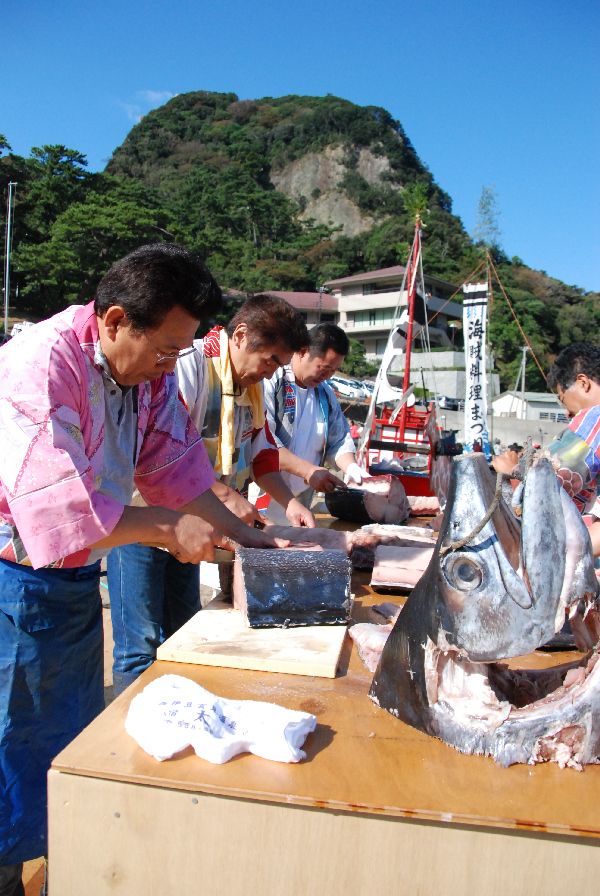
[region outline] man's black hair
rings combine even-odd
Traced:
[[[600,385],[600,347],[588,342],[579,342],[571,345],[562,350],[556,359],[548,375],[547,381],[550,388],[555,388],[558,384],[564,390],[572,387],[579,373],[587,375],[590,380]]]
[[[206,266],[197,255],[177,244],[158,243],[143,246],[133,251],[114,264],[100,282],[95,292],[94,311],[101,318],[112,305],[121,305],[132,325],[138,330],[153,329],[160,326],[167,313],[176,306],[183,308],[190,316],[198,320],[213,317],[222,309],[222,292]]]
[[[304,320],[299,311],[282,298],[269,294],[258,294],[249,298],[227,325],[227,334],[230,339],[238,325],[244,324],[247,328],[249,351],[255,351],[265,346],[282,345],[290,352],[297,352],[308,345],[308,334]]]
[[[310,359],[317,357],[324,357],[330,349],[340,355],[347,356],[350,347],[348,338],[345,332],[339,327],[331,323],[322,323],[314,327],[308,332],[309,340],[309,355]]]

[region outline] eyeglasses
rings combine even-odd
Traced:
[[[158,357],[156,363],[160,363],[179,359],[195,351],[195,347],[193,346],[180,350],[180,351],[168,354],[161,354],[160,352],[147,336],[145,332],[142,332],[146,340],[156,353]]]

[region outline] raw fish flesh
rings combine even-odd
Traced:
[[[397,477],[389,474],[364,479],[360,486],[350,483],[347,489],[337,489],[324,495],[326,506],[331,515],[347,521],[362,524],[373,522],[396,524],[405,521],[410,513],[410,506],[403,485]]]
[[[416,516],[436,516],[440,511],[440,506],[438,498],[434,496],[430,497],[408,495],[408,499],[410,506],[410,514]]]
[[[268,525],[264,530],[266,534],[274,538],[289,540],[292,544],[305,543],[312,543],[321,545],[324,549],[344,551],[348,555],[352,547],[353,533],[323,528],[314,528]]]
[[[384,646],[392,630],[392,624],[383,624],[359,623],[349,628],[349,633],[354,642],[356,643],[359,654],[364,664],[371,672],[375,672]]]
[[[370,585],[375,588],[414,588],[428,567],[434,548],[417,546],[406,547],[402,546],[377,546],[375,554],[375,561]]]
[[[437,539],[437,533],[421,527],[400,526],[376,524],[365,526],[353,533],[352,538],[352,551],[351,556],[354,569],[372,569],[375,561],[375,550],[380,546],[427,547],[434,549]]]
[[[600,617],[595,606],[597,590],[590,539],[579,514],[572,512],[549,459],[538,456],[525,475],[520,524],[502,498],[495,502],[495,487],[484,454],[467,454],[453,460],[449,494],[439,541],[426,572],[408,599],[386,643],[369,692],[376,703],[410,725],[464,752],[491,756],[503,766],[552,760],[577,769],[600,758],[600,667],[597,642],[600,634]],[[510,670],[496,660],[528,654],[544,643],[561,627],[567,609],[580,650],[596,643],[595,648],[578,662],[542,671]],[[495,508],[478,534],[472,535],[494,503]]]
[[[326,550],[316,545],[305,545],[301,548],[268,549],[240,548],[235,553],[233,590],[234,604],[240,611],[246,625],[253,628],[330,624],[346,624],[350,615],[352,603],[350,588],[351,564],[346,554],[338,550]]]
[[[431,549],[435,546],[437,534],[425,528],[394,525],[371,524],[352,532],[321,528],[288,527],[271,525],[266,527],[265,532],[272,537],[285,539],[294,544],[315,543],[329,550],[340,550],[351,555],[353,566],[360,569],[371,569],[374,564],[376,548],[381,545],[390,545],[412,547],[427,547]]]

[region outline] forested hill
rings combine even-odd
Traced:
[[[210,259],[222,281],[241,289],[281,288],[312,289],[320,282],[360,270],[397,264],[412,236],[415,223],[405,209],[405,190],[419,182],[426,186],[430,203],[425,246],[427,269],[451,280],[460,276],[461,261],[474,250],[460,220],[451,214],[451,202],[419,159],[402,127],[384,108],[362,107],[336,97],[289,97],[239,101],[235,95],[200,92],[177,96],[142,119],[112,156],[107,172],[136,179],[157,191],[172,211],[187,241]]]
[[[160,240],[181,242],[203,255],[222,286],[250,292],[268,289],[310,290],[332,278],[405,262],[413,231],[411,211],[416,198],[426,196],[424,270],[457,284],[467,277],[483,257],[484,246],[473,242],[451,210],[451,200],[420,161],[400,123],[379,107],[361,107],[335,97],[289,97],[239,101],[236,95],[201,91],[179,95],[141,119],[114,154],[104,173],[87,173],[84,155],[60,145],[34,148],[29,159],[16,156],[0,135],[0,185],[4,197],[9,180],[17,181],[13,251],[12,306],[17,285],[19,308],[33,318],[45,316],[71,303],[89,301],[100,277],[114,261],[139,244]],[[599,342],[600,296],[571,287],[527,267],[519,258],[508,259],[496,248],[493,257],[526,333],[546,367],[559,349],[575,339],[591,338]],[[492,340],[504,387],[514,383],[522,338],[498,289],[490,323]],[[544,388],[544,382],[530,359],[526,376],[529,387]]]

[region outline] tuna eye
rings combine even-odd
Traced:
[[[475,561],[464,555],[451,555],[446,562],[444,569],[445,576],[450,585],[458,590],[467,592],[475,590],[481,585],[483,578],[482,572],[479,566]]]

